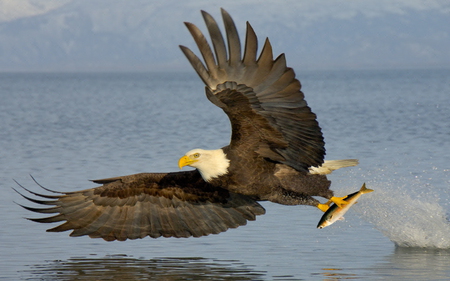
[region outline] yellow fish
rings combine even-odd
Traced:
[[[357,203],[357,199],[363,194],[368,193],[374,191],[371,189],[367,189],[365,183],[364,183],[359,191],[353,193],[346,196],[343,200],[347,202],[347,204],[341,205],[341,207],[335,204],[331,205],[322,217],[317,226],[317,228],[321,229],[332,224],[338,220],[343,219],[343,215],[350,209],[350,207]]]

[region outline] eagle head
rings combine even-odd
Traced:
[[[178,164],[181,170],[185,166],[189,166],[198,169],[204,180],[208,182],[212,179],[217,177],[228,173],[228,168],[230,164],[230,160],[226,156],[226,155],[222,149],[212,150],[197,149],[193,149],[185,154],[184,156],[179,159]]]

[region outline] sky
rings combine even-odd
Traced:
[[[266,37],[270,38],[275,54],[285,53],[290,67],[305,69],[372,69],[395,68],[450,68],[450,0],[324,0],[319,1],[289,0],[258,0],[236,1],[196,0],[190,1],[168,0],[164,1],[144,0],[0,0],[0,72],[17,71],[189,71],[190,67],[177,45],[185,45],[195,50],[195,46],[183,23],[187,21],[195,23],[201,30],[205,30],[200,11],[205,9],[221,22],[219,7],[225,8],[234,19],[243,41],[246,20],[250,22],[258,36],[261,45]]]

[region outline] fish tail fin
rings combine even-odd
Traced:
[[[358,165],[359,161],[356,159],[345,159],[341,160],[325,160],[323,164],[321,166],[317,167],[310,167],[309,170],[310,174],[317,174],[324,175],[329,174],[333,171],[342,168],[347,167],[354,166]]]
[[[363,194],[373,192],[374,190],[366,188],[366,184],[364,182],[360,190],[360,192]]]

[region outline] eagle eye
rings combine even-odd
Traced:
[[[200,157],[200,153],[194,153],[193,156],[195,158],[199,158]]]

